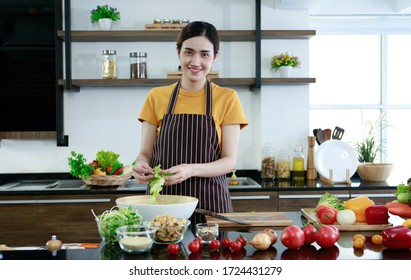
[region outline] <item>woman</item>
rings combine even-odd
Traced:
[[[166,176],[162,194],[193,196],[199,199],[198,208],[224,213],[233,211],[226,181],[226,174],[234,169],[238,153],[240,129],[245,127],[248,123],[237,94],[234,90],[220,87],[208,81],[207,76],[219,54],[219,39],[217,31],[214,26],[206,22],[195,21],[185,26],[180,33],[177,39],[177,53],[182,67],[182,77],[180,81],[169,86],[165,86],[152,89],[148,94],[139,118],[142,123],[142,135],[140,152],[136,159],[133,169],[133,177],[141,183],[147,183],[151,180],[154,167],[161,163],[162,173],[169,173],[174,175]],[[196,222],[203,220],[203,216],[197,216]]]

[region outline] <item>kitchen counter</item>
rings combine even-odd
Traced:
[[[210,259],[215,260],[237,259],[252,260],[266,259],[287,260],[331,260],[335,259],[340,260],[376,260],[411,259],[411,250],[394,250],[384,249],[380,246],[373,245],[370,241],[372,234],[381,234],[381,231],[363,232],[342,232],[339,240],[333,248],[329,249],[325,249],[319,248],[316,244],[305,246],[298,250],[291,250],[284,247],[279,239],[283,228],[274,228],[278,236],[278,241],[266,251],[260,251],[256,250],[249,244],[244,248],[237,252],[225,249],[221,249],[218,251],[210,251],[206,244],[201,252],[193,254],[188,251],[188,243],[194,239],[194,234],[189,230],[181,243],[179,254],[170,256],[167,252],[167,245],[154,245],[151,252],[138,255],[128,254],[122,251],[117,244],[111,245],[101,243],[97,249],[68,249],[58,251],[55,255],[41,247],[24,250],[24,248],[16,248],[16,250],[0,251],[0,258],[4,260],[31,260],[35,259],[46,260],[151,260],[183,259],[194,260],[202,259],[206,260]],[[262,230],[262,228],[252,228],[248,229],[236,228],[224,229],[220,228],[220,233],[219,238],[228,237],[234,239],[241,235],[251,240],[254,234]],[[364,234],[367,238],[366,248],[363,250],[354,250],[352,246],[352,236],[358,233]],[[285,214],[292,219],[295,225],[301,226],[304,219],[299,212],[286,212]],[[390,220],[394,225],[402,223],[402,219],[396,216],[392,216]]]

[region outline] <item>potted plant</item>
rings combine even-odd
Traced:
[[[106,4],[102,6],[98,5],[97,8],[92,10],[91,12],[90,19],[92,23],[99,22],[101,30],[110,30],[112,21],[116,21],[120,20],[120,12],[115,8],[111,7]]]
[[[390,163],[382,163],[380,156],[383,152],[384,154],[383,145],[385,140],[380,138],[380,134],[381,130],[391,126],[382,113],[375,122],[368,121],[363,122],[363,126],[364,137],[359,141],[355,142],[354,146],[358,156],[359,164],[357,170],[358,175],[365,181],[371,181],[375,182],[380,181],[385,181],[391,173],[394,166]],[[376,158],[380,158],[380,162],[376,163]]]
[[[291,55],[287,52],[277,55],[273,56],[271,60],[271,68],[275,71],[280,71],[281,76],[284,77],[290,77],[292,68],[297,67],[299,67],[301,64],[299,57]]]

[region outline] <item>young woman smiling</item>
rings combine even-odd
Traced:
[[[228,88],[220,87],[214,83],[208,81],[207,76],[219,55],[219,37],[216,29],[211,23],[196,21],[185,26],[181,31],[177,39],[177,54],[180,61],[182,72],[181,80],[171,85],[153,88],[148,94],[138,119],[142,124],[142,135],[140,151],[133,169],[133,177],[141,183],[147,183],[152,179],[153,168],[161,163],[162,173],[173,174],[166,177],[165,185],[161,194],[193,196],[199,199],[198,208],[206,209],[212,211],[222,213],[233,211],[226,180],[226,174],[234,169],[237,158],[240,134],[240,130],[248,124],[246,117],[236,91]],[[203,221],[203,216],[196,216],[194,222]]]

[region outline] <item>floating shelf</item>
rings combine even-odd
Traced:
[[[114,30],[110,31],[71,31],[71,41],[74,42],[174,42],[178,35],[179,31],[169,30]],[[316,30],[261,30],[261,39],[308,39],[316,35]],[[223,30],[219,32],[220,40],[228,42],[255,41],[256,35],[255,30]],[[60,39],[64,40],[65,36],[65,31],[59,30],[57,34]]]
[[[79,87],[148,87],[152,87],[165,85],[170,84],[176,81],[176,79],[169,79],[165,78],[163,79],[115,79],[111,80],[107,79],[73,79],[72,82],[73,85]],[[315,83],[315,78],[262,78],[262,85],[298,84],[304,84]],[[249,87],[255,84],[256,78],[216,78],[211,80],[221,86],[245,86]],[[59,78],[58,83],[61,86],[65,86],[65,80]]]

